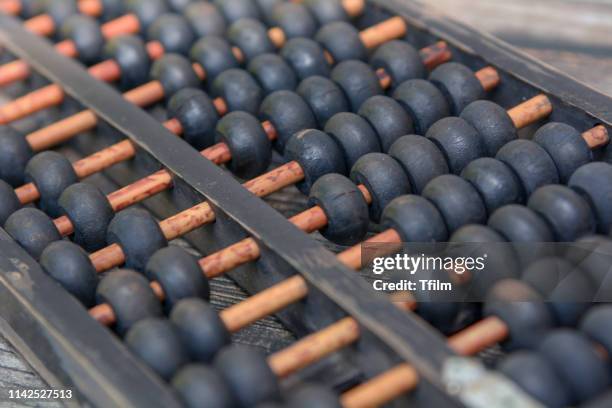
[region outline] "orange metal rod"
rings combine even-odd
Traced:
[[[140,29],[140,25],[136,16],[130,14],[104,24],[101,28],[103,35],[108,39],[114,36],[125,34],[137,33]],[[24,60],[16,60],[0,66],[0,86],[6,86],[17,81],[27,79],[31,73],[30,67]],[[75,45],[72,40],[65,40],[56,44],[55,48],[62,55],[72,58],[76,57],[78,53]],[[36,27],[36,32],[42,35],[42,28],[54,30],[54,27],[49,27],[48,16],[40,16],[33,18],[37,21],[32,27]],[[25,23],[27,27],[31,27],[28,23]],[[52,19],[50,24],[54,25]]]

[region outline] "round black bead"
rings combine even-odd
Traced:
[[[608,304],[604,304],[594,306],[585,314],[580,323],[580,330],[592,340],[603,347],[608,353],[612,353],[612,328],[609,323],[610,323],[612,316],[612,305]]]
[[[255,349],[239,345],[233,345],[227,347],[220,352],[215,360],[214,365],[223,378],[226,380],[236,399],[241,407],[248,407],[255,406],[259,403],[272,400],[278,400],[280,397],[279,384],[276,376],[272,371],[264,355]]]
[[[114,217],[109,226],[107,236],[107,242],[111,244],[115,243],[119,244],[122,248],[126,258],[126,265],[137,270],[143,270],[151,257],[158,250],[167,246],[167,241],[158,223],[149,212],[142,209],[135,208],[131,208],[120,212]]]
[[[431,72],[429,80],[440,89],[445,96],[450,106],[451,114],[456,115],[460,114],[466,106],[475,101],[485,97],[485,92],[481,84],[475,76],[473,71],[466,66],[462,64],[454,62],[449,62],[439,66]]]
[[[119,334],[124,335],[135,324],[144,319],[152,317],[158,317],[162,315],[162,308],[160,303],[153,291],[149,285],[149,281],[142,275],[134,271],[126,269],[119,269],[107,273],[101,280],[96,291],[96,299],[98,304],[106,303],[110,305],[113,310],[116,320],[115,327]]]
[[[241,50],[244,56],[247,61],[261,54],[275,52],[275,47],[270,38],[266,27],[259,21],[247,18],[236,21],[230,26],[227,32],[227,36],[230,42]]]
[[[461,173],[461,177],[469,181],[478,191],[482,197],[489,214],[493,213],[497,209],[505,205],[524,202],[524,193],[515,173],[506,165],[502,161],[487,157],[483,157],[470,162]]]
[[[520,351],[507,356],[497,368],[502,373],[509,378],[530,395],[542,403],[547,407],[554,408],[564,408],[570,405],[570,401],[565,385],[558,376],[553,366],[541,355],[535,352],[527,351]]]
[[[200,38],[194,45],[190,52],[190,56],[193,61],[197,63],[205,70],[208,83],[213,83],[218,76],[225,71],[234,68],[238,68],[240,64],[233,53],[231,44],[221,37],[211,36]],[[200,4],[207,4],[205,3],[197,3]]]
[[[352,111],[358,111],[362,104],[369,98],[373,96],[382,94],[383,91],[378,77],[373,69],[366,63],[356,60],[348,60],[340,63],[332,70],[331,79],[338,84],[348,98]]]
[[[393,84],[397,85],[412,79],[422,79],[426,77],[427,70],[418,51],[413,46],[406,42],[401,40],[392,40],[377,48],[370,59],[370,64],[376,69],[382,68],[391,76]]]
[[[406,81],[399,85],[393,93],[393,98],[397,100],[412,117],[414,128],[417,134],[424,135],[435,122],[450,115],[448,103],[443,95],[431,82],[421,79],[414,79]]]
[[[126,334],[125,341],[130,350],[162,378],[169,381],[177,371],[188,362],[187,354],[176,329],[172,323],[166,319],[160,318],[146,318],[135,323]]]
[[[481,137],[475,129],[465,121],[457,117],[448,117],[435,122],[426,133],[426,137],[433,141],[446,156],[451,172],[458,174],[463,170],[468,163],[485,155],[485,149]]]
[[[193,29],[197,38],[209,36],[223,36],[227,28],[225,19],[216,6],[211,3],[197,1],[199,2],[192,2],[184,8],[183,14]]]
[[[336,21],[327,24],[320,28],[315,37],[315,40],[320,43],[332,56],[336,63],[348,60],[365,60],[367,57],[367,51],[360,37],[359,31],[352,25],[346,22]]]
[[[191,2],[192,4],[192,0],[167,0],[169,6],[173,11],[178,12],[182,12]]]
[[[34,154],[24,135],[13,127],[4,125],[0,125],[0,144],[2,147],[0,150],[0,179],[15,187],[22,185],[24,180],[26,166]]]
[[[487,295],[484,311],[484,315],[494,315],[498,317],[508,326],[509,336],[503,344],[508,349],[532,348],[537,346],[545,333],[553,327],[553,318],[546,304],[540,295],[533,289],[524,283],[516,280],[507,279],[499,282],[492,288]]]
[[[350,172],[351,179],[357,184],[361,184],[365,185],[372,198],[372,202],[370,205],[370,216],[375,222],[379,222],[383,211],[392,200],[402,195],[410,193],[411,187],[408,179],[400,164],[388,155],[380,153],[369,153],[360,158],[352,168]]]
[[[580,133],[573,127],[564,123],[552,122],[541,127],[535,134],[533,140],[545,149],[555,163],[562,183],[566,183],[574,172],[583,165],[591,162],[593,158],[591,150]]]
[[[591,400],[586,403],[581,405],[582,408],[606,408],[612,405],[612,391],[606,391],[597,397]]]
[[[283,3],[283,0],[256,0],[254,1],[259,9],[259,10],[262,15],[262,20],[269,26],[273,26],[275,23],[273,17],[274,9],[279,5]]]
[[[518,176],[525,191],[527,198],[540,187],[549,184],[555,184],[559,182],[558,172],[552,159],[542,147],[532,141],[521,139],[510,142],[501,148],[495,157],[510,167]]]
[[[229,111],[235,111],[240,110],[255,114],[257,113],[263,97],[263,91],[252,76],[247,72],[241,69],[228,69],[216,77],[212,85],[212,92],[215,97],[221,97],[226,102]]]
[[[132,13],[136,15],[142,27],[142,32],[146,32],[149,26],[160,16],[170,11],[166,1],[164,0],[125,0],[125,8],[127,12]]]
[[[196,37],[194,32],[186,18],[181,15],[172,13],[166,13],[155,20],[147,30],[147,37],[149,41],[157,41],[161,43],[166,53],[176,53],[186,55],[189,51]]]
[[[46,247],[52,242],[59,241],[61,237],[52,219],[41,211],[33,208],[23,208],[13,213],[7,220],[4,226],[6,232],[30,254],[33,258],[38,259]]]
[[[612,231],[612,207],[609,202],[612,195],[612,165],[602,162],[594,162],[582,166],[576,170],[569,180],[568,185],[586,199],[593,208],[597,223],[597,230],[602,233],[606,234]]]
[[[87,16],[76,14],[67,18],[61,27],[59,36],[63,39],[70,39],[74,44],[77,51],[79,60],[86,64],[91,64],[99,60],[105,41],[100,28],[100,24],[92,18]]]
[[[488,221],[488,225],[504,236],[508,241],[513,242],[522,265],[528,265],[534,260],[546,255],[549,255],[554,248],[547,244],[554,241],[554,236],[550,227],[546,221],[532,210],[523,205],[512,204],[501,207],[491,214]]]
[[[555,240],[553,234],[547,223],[532,210],[527,207],[519,205],[506,205],[493,212],[487,224],[499,232],[509,241],[514,242],[551,242]]]
[[[341,408],[342,406],[337,395],[330,389],[321,385],[309,384],[305,384],[294,390],[292,390],[287,402],[288,406],[296,408],[309,408],[313,407],[324,408]]]
[[[296,132],[316,127],[316,120],[311,110],[303,98],[294,92],[288,91],[277,91],[267,96],[262,103],[259,112],[259,117],[264,121],[270,121],[276,130],[277,138],[275,144],[279,151],[283,152],[288,141]]]
[[[486,156],[495,156],[499,150],[506,144],[518,138],[517,130],[512,120],[505,109],[491,101],[479,100],[469,104],[461,113],[460,117],[469,123],[473,128],[477,130],[485,146]]]
[[[169,118],[176,118],[180,123],[183,130],[183,138],[198,150],[208,147],[214,144],[215,140],[215,134],[214,130],[219,119],[219,115],[213,102],[206,93],[198,89],[192,88],[185,88],[175,93],[171,98],[167,106],[167,114]]]
[[[139,37],[123,35],[112,38],[108,41],[103,49],[104,59],[114,59],[120,67],[121,75],[120,83],[122,88],[126,89],[130,89],[147,82],[151,66],[151,62],[145,44]]]
[[[231,160],[228,166],[235,175],[243,179],[250,179],[263,173],[270,165],[272,154],[272,150],[271,143],[266,133],[257,118],[248,113],[237,111],[226,115],[219,123],[217,127],[217,133],[221,140],[227,144],[231,153]]]
[[[311,129],[299,132],[293,135],[286,144],[285,155],[287,159],[297,161],[300,165],[304,173],[304,180],[296,185],[303,193],[307,194],[310,190],[313,184],[321,177],[326,174],[333,173],[346,174],[347,170],[342,151],[330,136],[323,132]]]
[[[68,216],[74,228],[74,241],[88,251],[95,251],[105,246],[106,238],[106,230],[114,215],[114,211],[106,196],[94,185],[86,183],[76,183],[67,188],[60,196],[58,203],[63,213]]]
[[[365,118],[376,131],[383,152],[388,152],[392,145],[402,136],[412,134],[414,130],[411,118],[396,100],[386,96],[378,95],[369,98],[361,105],[358,114]]]
[[[98,282],[98,278],[96,270],[91,262],[88,254],[82,248],[75,244],[68,241],[58,241],[52,243],[44,249],[40,258],[40,263],[44,270],[65,289],[82,303],[86,307],[94,306],[96,289]]]
[[[220,350],[231,342],[230,334],[218,314],[210,304],[199,298],[192,298],[179,301],[172,310],[170,316],[171,321],[176,325],[183,341],[187,348],[191,357],[197,361],[205,363],[210,363]]]
[[[318,23],[322,25],[338,21],[348,21],[349,17],[346,12],[342,3],[340,0],[305,0],[304,3],[315,17]]]
[[[169,310],[182,299],[198,297],[208,300],[210,296],[210,289],[208,280],[200,267],[197,259],[180,247],[174,246],[169,246],[156,252],[149,260],[145,269],[145,273],[149,280],[156,281],[160,284],[163,289],[164,295],[164,304],[167,310]]]
[[[566,255],[567,259],[574,263],[588,274],[597,290],[594,302],[610,302],[612,299],[612,266],[610,262],[610,256],[612,256],[612,240],[608,237],[597,235],[588,235],[581,238],[567,251]]]
[[[41,208],[52,216],[56,217],[62,214],[62,210],[58,203],[59,198],[66,188],[79,181],[71,163],[62,155],[53,151],[45,151],[34,156],[27,165],[25,171],[25,179],[26,183],[33,182],[36,186],[41,198],[39,204]]]
[[[459,228],[468,224],[482,224],[486,222],[487,216],[486,209],[483,201],[476,189],[468,182],[458,176],[452,175],[442,175],[432,180],[423,190],[422,195],[433,202],[442,214],[450,232],[454,232]]]
[[[175,93],[184,88],[193,87],[198,87],[200,80],[194,71],[190,62],[183,56],[176,54],[166,54],[156,61],[151,68],[151,78],[160,82],[163,88],[166,99],[170,99]]]
[[[248,70],[257,80],[262,87],[265,93],[269,93],[280,90],[294,90],[297,86],[298,81],[296,76],[292,69],[283,58],[276,54],[267,53],[259,55],[252,59],[248,65]]]
[[[334,115],[341,112],[345,112],[350,110],[350,105],[344,93],[339,86],[329,79],[322,76],[311,76],[301,82],[297,89],[297,93],[305,100],[315,116],[320,127],[324,127],[328,120]]]
[[[281,28],[287,38],[308,37],[314,36],[318,28],[317,22],[306,6],[302,4],[289,2],[285,2],[275,6],[273,13],[273,18],[275,25]]]
[[[595,295],[593,284],[587,273],[576,267],[566,260],[556,257],[545,257],[534,262],[523,271],[522,279],[539,292],[547,301],[558,324],[562,326],[576,326],[585,311],[590,307]]]
[[[42,0],[21,0],[20,5],[21,7],[20,16],[25,19],[29,19],[43,13],[44,11],[44,5]]]
[[[557,240],[561,242],[573,242],[582,236],[595,232],[595,226],[594,216],[588,203],[575,192],[569,188],[559,185],[549,185],[540,188],[533,193],[529,199],[528,206],[546,220],[551,226]]]
[[[426,185],[437,176],[450,173],[446,159],[438,147],[430,140],[422,136],[414,135],[408,135],[400,138],[393,144],[389,150],[389,155],[396,159],[402,166],[409,179],[414,192],[420,194]]]
[[[559,329],[548,334],[539,345],[539,351],[555,368],[557,373],[564,383],[569,392],[571,405],[591,399],[604,391],[610,382],[610,375],[606,364],[596,352],[591,342],[579,332],[567,329]]]
[[[369,223],[368,206],[361,191],[350,179],[338,174],[329,174],[322,177],[314,183],[310,193],[309,206],[321,206],[327,217],[327,225],[321,232],[324,237],[333,242],[343,245],[353,245],[361,241],[367,232]]]
[[[395,229],[400,235],[403,242],[445,242],[448,238],[448,231],[442,215],[432,203],[422,197],[415,195],[406,195],[394,199],[385,209],[382,217],[381,224],[386,227]]]
[[[224,16],[227,22],[231,24],[240,20],[247,19],[252,19],[257,20],[262,16],[256,2],[249,0],[215,0],[214,3],[219,9]]]
[[[512,247],[502,244],[507,241],[497,232],[489,227],[481,225],[470,224],[462,227],[452,234],[450,240],[454,244],[450,250],[451,254],[455,251],[464,256],[468,251],[470,256],[474,258],[481,257],[486,259],[484,269],[473,268],[470,272],[469,291],[480,300],[486,295],[486,294],[496,283],[505,279],[511,279],[518,278],[518,266],[516,262],[516,254]],[[469,245],[471,244],[485,244],[483,245]]]
[[[75,15],[79,13],[76,2],[73,0],[42,0],[43,9],[46,14],[50,16],[54,23],[55,27],[61,27],[66,20],[71,16]]]
[[[9,216],[16,211],[21,207],[21,203],[12,186],[8,185],[5,181],[0,180],[0,227],[4,225]]]
[[[352,167],[356,161],[367,153],[380,152],[380,145],[375,131],[364,118],[356,114],[345,112],[334,115],[326,124],[324,131],[334,138],[344,153],[345,162],[348,167]]]
[[[205,365],[197,364],[190,364],[179,371],[172,380],[172,386],[179,396],[187,408],[199,408],[203,407],[218,408],[234,408],[236,404],[233,395],[226,382],[214,368]]]
[[[281,50],[280,54],[291,67],[300,80],[317,75],[328,77],[331,71],[330,65],[325,56],[324,51],[318,43],[308,38],[293,38],[288,41]]]
[[[101,0],[102,8],[102,14],[101,19],[106,22],[117,18],[125,14],[126,11],[124,6],[124,2],[121,0]]]

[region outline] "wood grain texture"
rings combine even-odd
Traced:
[[[540,0],[535,2],[531,0],[496,1],[484,0],[428,0],[428,4],[454,19],[496,36],[510,43],[601,92],[612,96],[612,23],[612,0]]]
[[[45,389],[46,385],[39,377],[23,360],[21,356],[16,353],[11,345],[7,343],[6,339],[0,335],[0,406],[4,408],[38,407],[49,408],[61,407],[63,404],[53,401],[21,401],[9,399],[9,390]]]
[[[515,0],[508,2],[484,0],[427,0],[428,4],[439,7],[441,11],[476,28],[496,35],[602,92],[612,96],[612,24],[612,0],[541,0],[537,2],[530,0]],[[45,384],[29,367],[0,334],[0,406],[9,408],[18,407],[61,407],[60,403],[53,402],[19,403],[9,401],[7,391],[13,389],[45,388]],[[238,343],[251,345],[271,353],[291,343],[295,339],[276,319],[270,317],[234,334],[233,339]],[[231,281],[223,277],[212,280],[212,303],[216,309],[220,310],[238,302],[247,295]],[[288,188],[267,198],[268,202],[288,217],[296,214],[305,208],[306,200],[295,188]],[[93,176],[92,180],[106,191],[113,191],[116,187],[103,177]],[[343,248],[328,244],[329,248],[337,252]],[[314,233],[317,239],[324,241],[320,234]],[[41,112],[38,118],[46,116],[47,112]],[[177,241],[178,245],[186,245],[185,241]],[[79,158],[72,157],[71,162]]]

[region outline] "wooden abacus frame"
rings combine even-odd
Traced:
[[[71,97],[91,109],[124,137],[129,137],[139,148],[136,159],[113,167],[105,173],[124,185],[158,169],[161,164],[174,174],[174,189],[148,200],[145,205],[161,218],[207,199],[214,206],[217,219],[215,223],[189,234],[188,240],[206,254],[250,236],[255,238],[263,251],[259,261],[236,269],[229,275],[250,293],[255,293],[295,273],[301,274],[310,284],[308,299],[277,314],[297,336],[319,329],[349,313],[362,325],[363,336],[358,345],[318,364],[319,379],[324,373],[339,386],[350,384],[363,376],[371,376],[404,360],[413,364],[421,376],[420,390],[404,398],[430,405],[459,406],[467,403],[460,390],[451,396],[442,373],[457,360],[440,335],[414,315],[399,311],[384,297],[374,295],[365,282],[338,262],[334,256],[260,200],[250,195],[226,173],[204,159],[186,143],[173,136],[149,115],[124,100],[109,86],[92,80],[81,66],[57,54],[48,42],[25,31],[15,19],[0,15],[0,41],[11,51],[28,62],[38,73],[61,85]],[[53,283],[33,260],[0,229],[0,291],[3,306],[0,310],[0,323],[11,341],[52,386],[74,388],[80,400],[103,406],[175,406],[176,402],[165,385],[133,358],[120,342],[88,316],[87,312]],[[392,13],[403,16],[410,24],[408,40],[418,47],[443,39],[452,47],[454,58],[476,70],[486,65],[494,65],[502,75],[501,85],[492,93],[492,99],[506,107],[542,92],[551,97],[554,107],[552,116],[583,130],[600,123],[612,131],[612,100],[526,56],[500,41],[456,23],[440,18],[418,2],[411,0],[371,0],[360,24],[365,26],[381,21]],[[72,145],[85,155],[116,141],[117,132],[99,129],[97,133],[77,138]],[[486,401],[490,403],[495,395],[487,395]]]

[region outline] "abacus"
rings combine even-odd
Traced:
[[[390,256],[405,243],[566,243],[612,256],[612,151],[609,147],[612,100],[493,38],[437,16],[413,1],[351,0],[0,0],[0,42],[4,48],[0,84],[11,99],[0,107],[0,329],[52,387],[74,389],[74,404],[99,406],[240,407],[517,406],[607,406],[611,400],[612,309],[605,278],[611,264],[600,257],[582,257],[575,252],[535,254],[528,260],[507,253],[512,262],[481,274],[469,274],[456,284],[485,301],[429,303],[413,293],[377,294],[359,272],[369,266],[365,247],[378,245]],[[269,354],[232,342],[232,334],[272,314],[298,338],[293,344]],[[210,305],[211,280],[226,274],[250,295],[220,312]],[[270,195],[295,187],[304,196],[304,206],[288,217],[271,206]],[[476,357],[497,344],[506,354],[492,365]],[[198,258],[173,241],[182,237],[202,255]]]

